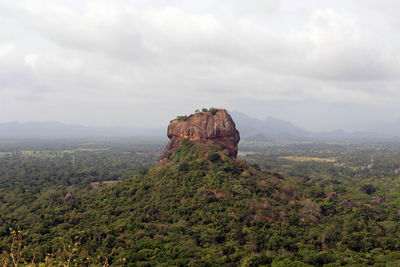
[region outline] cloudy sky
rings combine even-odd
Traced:
[[[204,0],[200,1],[156,0],[87,0],[0,0],[0,122],[15,121],[57,121],[97,126],[121,126],[154,127],[164,126],[177,115],[192,113],[197,108],[214,106],[243,112],[261,120],[269,116],[290,121],[309,130],[327,130],[341,128],[350,130],[363,129],[381,121],[389,122],[400,118],[400,15],[400,1],[370,0],[299,1],[295,0]]]

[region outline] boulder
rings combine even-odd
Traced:
[[[68,192],[65,197],[64,199],[64,203],[66,203],[73,199],[75,199],[75,197],[71,194],[73,193]]]
[[[326,194],[326,198],[337,198],[337,192],[330,192]]]
[[[372,197],[371,201],[372,199],[372,202],[378,203],[382,203],[386,201],[381,197],[377,196],[373,196],[375,197]]]

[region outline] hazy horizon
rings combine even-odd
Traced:
[[[115,1],[72,1],[28,0],[20,1],[0,0],[0,80],[0,122],[19,121],[52,121],[89,126],[118,126],[156,128],[164,126],[177,115],[193,113],[194,109],[211,106],[242,112],[255,118],[263,120],[269,116],[290,122],[302,128],[313,131],[344,130],[365,130],[376,124],[394,122],[400,118],[399,92],[400,65],[398,48],[400,44],[400,19],[397,14],[400,2],[364,0],[344,1],[242,1],[238,0],[210,1],[165,1],[161,0]]]
[[[345,131],[349,133],[354,133],[359,131],[367,133],[368,132],[374,133],[378,136],[386,132],[389,136],[395,132],[399,131],[400,127],[399,121],[393,121],[389,123],[383,123],[375,125],[368,125],[371,126],[364,129],[354,130],[339,128],[328,130],[315,130],[304,127],[287,120],[283,120],[270,116],[263,118],[259,118],[253,117],[249,115],[236,110],[232,111],[228,111],[232,116],[235,123],[240,125],[243,123],[245,123],[243,115],[248,116],[250,120],[254,123],[254,119],[258,120],[265,122],[270,120],[277,122],[278,124],[283,123],[288,123],[295,127],[302,129],[311,133],[326,133],[330,132],[333,133],[337,131]],[[70,123],[61,121],[51,120],[53,121],[47,120],[40,121],[38,120],[32,120],[28,121],[12,121],[0,122],[0,125],[5,124],[11,123],[26,124],[31,124],[34,126],[40,126],[34,124],[62,124],[59,126],[72,126],[87,127],[95,129],[97,128],[100,129],[104,128],[115,129],[121,128],[122,129],[129,129],[146,130],[153,131],[166,130],[170,122],[171,121],[165,122],[161,125],[150,127],[145,127],[141,125],[117,125],[113,126],[101,125],[91,125],[80,123]],[[185,115],[194,114],[194,112],[183,114]],[[382,135],[382,138],[387,138],[387,135]],[[386,127],[386,129],[381,129],[380,126]],[[394,127],[390,130],[388,130],[387,127]],[[174,117],[170,119],[174,119]]]

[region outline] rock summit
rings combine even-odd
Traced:
[[[173,150],[181,146],[184,140],[188,140],[192,142],[207,145],[211,145],[217,148],[217,150],[221,151],[231,158],[236,158],[238,151],[238,145],[240,138],[239,132],[236,128],[235,124],[228,112],[224,109],[211,109],[206,111],[196,113],[189,116],[181,116],[174,120],[172,120],[168,127],[167,135],[170,140],[161,156],[160,161],[162,161],[168,158]]]

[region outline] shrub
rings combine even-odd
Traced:
[[[189,116],[183,115],[185,116],[177,116],[176,120],[181,121],[187,121],[188,117]]]
[[[188,171],[190,166],[189,165],[187,162],[185,162],[181,163],[178,167],[178,170],[183,172]]]
[[[218,153],[214,152],[210,152],[209,154],[208,152],[207,158],[209,161],[214,162],[218,161],[221,157]]]
[[[372,185],[371,184],[367,184],[363,186],[362,187],[362,191],[367,194],[369,195],[374,193],[376,192],[376,188]]]
[[[213,116],[214,115],[217,113],[217,109],[213,107],[212,106],[209,110]]]

